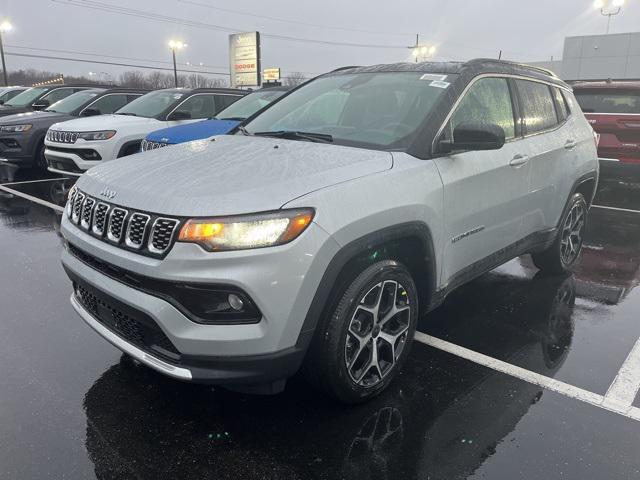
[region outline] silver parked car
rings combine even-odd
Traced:
[[[71,302],[84,321],[118,348],[150,367],[178,379],[214,383],[249,392],[275,393],[300,367],[315,386],[343,402],[358,402],[376,395],[389,384],[408,355],[419,314],[437,307],[454,288],[517,256],[530,252],[538,268],[551,273],[563,272],[575,262],[580,252],[585,224],[598,179],[598,163],[594,135],[568,86],[548,71],[502,61],[476,60],[463,63],[416,63],[347,68],[323,75],[289,93],[238,128],[236,134],[147,152],[97,167],[80,178],[68,201],[61,228],[67,243],[61,260],[73,283]]]

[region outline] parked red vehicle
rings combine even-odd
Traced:
[[[598,155],[600,159],[601,177],[628,180],[640,180],[640,81],[608,81],[579,82],[572,85],[575,96],[586,117],[596,133],[599,134]]]

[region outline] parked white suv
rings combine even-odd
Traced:
[[[193,89],[176,88],[153,91],[142,96],[110,115],[102,115],[72,120],[55,124],[51,126],[45,138],[45,156],[48,161],[57,161],[64,170],[65,164],[69,166],[65,173],[76,176],[105,160],[110,160],[139,152],[141,141],[152,131],[213,117],[219,111],[227,107],[247,93],[239,90],[219,88],[210,88]]]
[[[408,355],[419,314],[437,307],[454,288],[515,257],[530,252],[537,266],[550,273],[563,273],[578,259],[587,215],[599,174],[594,135],[566,84],[546,70],[494,60],[477,60],[464,63],[421,63],[349,68],[323,75],[294,90],[240,127],[237,134],[141,153],[134,163],[118,160],[91,170],[79,180],[66,205],[61,230],[67,242],[61,261],[73,282],[72,304],[84,321],[117,347],[146,365],[174,378],[218,384],[253,392],[277,392],[301,366],[313,385],[344,402],[358,402],[377,394],[389,384]]]

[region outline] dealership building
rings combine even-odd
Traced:
[[[640,79],[640,32],[630,33],[565,37],[562,59],[542,62],[527,62],[527,63],[552,70],[561,78],[568,81],[574,80],[617,79]]]

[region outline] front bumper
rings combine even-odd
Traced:
[[[147,277],[178,282],[201,283],[226,283],[245,291],[256,304],[263,316],[258,323],[229,325],[206,325],[195,323],[168,301],[120,282],[91,267],[65,249],[62,256],[63,264],[73,282],[81,282],[109,298],[108,302],[133,308],[153,321],[180,354],[175,358],[158,355],[152,350],[136,345],[109,329],[110,335],[104,335],[105,326],[75,298],[74,307],[85,321],[110,342],[145,364],[175,378],[223,384],[250,384],[270,382],[290,376],[299,368],[313,331],[302,332],[302,326],[326,266],[339,247],[337,243],[316,225],[312,225],[298,240],[286,245],[253,251],[208,253],[195,245],[177,243],[167,257],[161,260],[149,258],[108,245],[80,230],[63,216],[62,233],[75,247],[103,261]],[[103,328],[94,328],[97,322]]]
[[[32,165],[34,161],[34,155],[31,147],[33,140],[27,131],[24,135],[9,134],[5,133],[0,135],[0,157],[14,164],[27,167]]]
[[[95,142],[81,142],[73,144],[63,143],[56,143],[45,139],[45,157],[49,166],[49,170],[57,173],[72,174],[80,175],[90,168],[100,164],[102,160],[115,158],[112,154],[112,146],[109,141]],[[94,152],[100,157],[95,159],[82,158],[85,152]]]

